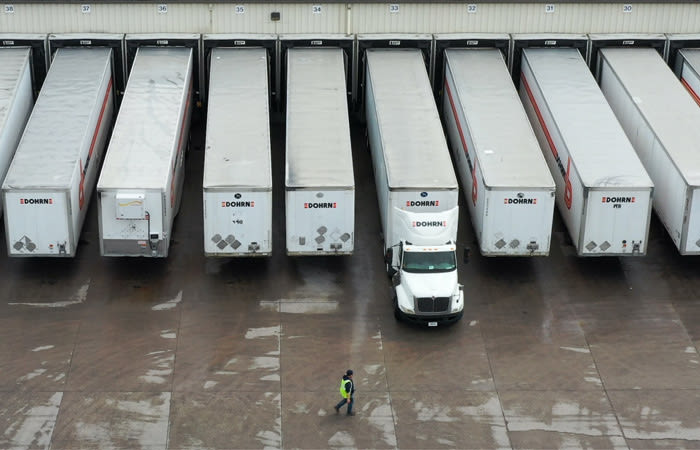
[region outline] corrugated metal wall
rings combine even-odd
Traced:
[[[210,16],[207,4],[177,4],[167,5],[167,13],[158,13],[156,4],[128,4],[124,3],[106,4],[90,4],[90,12],[82,12],[82,4],[15,4],[13,14],[0,14],[0,31],[5,32],[32,33],[72,33],[95,32],[120,33],[183,32],[197,33],[209,27]]]
[[[332,33],[345,33],[346,15],[346,4],[278,4],[274,3],[258,4],[230,4],[213,4],[211,29],[211,33],[269,33],[276,34],[299,33],[323,34]],[[271,21],[271,12],[280,12],[281,21]],[[241,6],[245,11],[240,11]]]
[[[445,3],[403,3],[395,5],[375,3],[299,3],[295,4],[279,3],[187,3],[165,4],[166,10],[159,4],[109,3],[90,4],[88,13],[80,3],[6,3],[0,14],[0,33],[70,33],[93,32],[129,33],[174,32],[197,33],[345,33],[349,34],[398,32],[410,33],[493,32],[520,33],[555,32],[560,33],[690,33],[700,31],[700,4],[694,3],[593,4],[579,3],[553,4],[537,3],[491,4]],[[270,15],[273,11],[280,13],[280,21],[272,21]]]

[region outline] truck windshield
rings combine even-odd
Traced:
[[[451,251],[445,251],[441,252],[403,252],[403,270],[407,272],[416,273],[443,272],[448,272],[456,269],[455,253]]]

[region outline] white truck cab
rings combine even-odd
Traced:
[[[392,276],[392,283],[394,291],[394,314],[397,319],[425,323],[429,326],[452,323],[460,319],[463,315],[464,301],[463,286],[458,283],[456,245],[452,243],[428,246],[415,245],[406,241],[401,241],[400,244],[387,250],[386,259],[388,271]]]
[[[464,300],[462,287],[458,282],[456,247],[459,213],[459,188],[421,52],[416,49],[369,49],[366,53],[367,70],[366,75],[365,104],[368,140],[372,158],[384,243],[384,252],[387,271],[392,278],[394,313],[397,319],[433,326],[455,322],[463,316]]]

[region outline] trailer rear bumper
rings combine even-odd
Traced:
[[[157,241],[151,242],[145,239],[141,240],[131,239],[102,239],[102,256],[111,256],[120,257],[124,256],[133,257],[155,257],[159,258],[168,256],[168,244],[165,240],[161,239]]]

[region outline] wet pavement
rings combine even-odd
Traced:
[[[204,258],[202,238],[202,122],[195,122],[182,208],[176,222],[170,258],[160,260],[100,258],[95,201],[91,206],[76,259],[11,259],[0,255],[0,448],[105,449],[399,448],[404,449],[578,448],[661,449],[700,448],[700,257],[680,257],[659,221],[653,217],[647,257],[581,260],[567,242],[561,221],[556,217],[550,257],[531,259],[490,259],[479,256],[465,208],[461,209],[459,242],[474,249],[470,263],[459,267],[467,301],[465,319],[450,328],[420,329],[395,322],[382,258],[375,188],[362,128],[353,126],[356,191],[355,253],[352,257],[291,258],[284,255],[283,152],[282,123],[273,123],[274,217],[274,254],[270,259],[246,260]],[[355,369],[357,416],[334,415],[340,376],[348,368]]]

